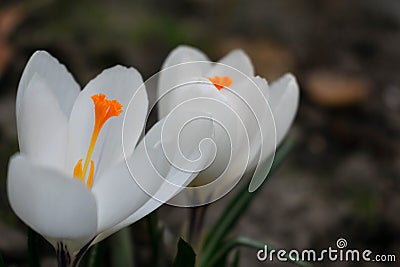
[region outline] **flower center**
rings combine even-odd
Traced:
[[[84,183],[89,166],[90,162],[90,167],[89,174],[87,179],[86,184],[89,189],[93,186],[94,166],[94,162],[91,158],[97,139],[102,127],[108,119],[114,116],[119,116],[122,112],[122,105],[116,100],[108,100],[104,94],[96,94],[91,97],[94,103],[95,119],[94,127],[89,146],[83,166],[82,165],[83,159],[80,159],[77,163],[74,168],[74,177],[78,179]]]
[[[228,76],[215,76],[213,77],[209,77],[208,80],[212,82],[217,89],[220,90],[224,88],[225,87],[229,87],[232,83],[233,82],[231,78]]]

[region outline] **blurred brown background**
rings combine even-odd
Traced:
[[[301,100],[299,112],[290,134],[298,140],[295,149],[280,170],[268,183],[236,228],[236,233],[253,237],[287,250],[307,248],[323,249],[334,245],[339,237],[346,238],[351,248],[367,249],[384,254],[395,253],[400,262],[400,7],[400,1],[394,0],[315,1],[311,0],[233,0],[215,1],[209,0],[157,1],[153,0],[125,1],[59,1],[41,0],[24,2],[12,1],[0,1],[0,250],[9,266],[26,266],[25,228],[11,211],[6,197],[5,182],[8,159],[17,149],[14,105],[18,82],[28,58],[36,50],[44,48],[66,65],[82,86],[104,68],[119,64],[136,67],[146,79],[157,72],[168,53],[179,44],[195,45],[209,55],[212,60],[217,60],[233,48],[243,48],[253,60],[257,73],[271,81],[288,71],[295,73],[301,86]],[[275,266],[258,262],[254,251],[243,250],[242,266]],[[172,209],[177,215],[175,221],[186,215],[184,210],[165,207],[160,212],[174,226],[174,219],[167,216]],[[45,266],[53,266],[54,261],[50,248],[43,241]],[[326,263],[315,266],[364,266],[364,263]],[[371,263],[367,266],[396,266],[396,264]],[[138,251],[138,257],[145,263],[146,253]],[[149,91],[150,98],[154,99],[154,91]],[[219,213],[220,209],[216,207],[212,212]]]

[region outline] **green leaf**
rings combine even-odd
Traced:
[[[238,249],[235,254],[234,260],[233,263],[233,265],[231,266],[235,267],[239,267],[240,265],[240,250]]]
[[[266,245],[265,243],[260,241],[245,237],[237,237],[237,238],[230,240],[226,242],[221,246],[218,249],[209,260],[206,266],[214,267],[215,266],[219,266],[220,259],[226,258],[230,252],[234,249],[238,247],[246,247],[253,248],[259,250],[264,250]],[[302,261],[297,261],[293,260],[288,257],[284,257],[288,260],[287,261],[303,267],[310,267],[310,264]],[[267,251],[270,252],[273,248],[267,245]],[[233,266],[238,266],[237,264]],[[256,254],[255,255],[256,258]]]
[[[174,263],[173,267],[194,267],[195,265],[195,259],[196,255],[194,251],[190,245],[181,238],[180,237],[178,244],[178,249],[176,257]]]
[[[29,266],[32,267],[40,267],[40,262],[38,248],[38,235],[35,231],[30,228],[28,228],[28,241],[27,239],[28,245],[28,254]]]
[[[106,242],[109,240],[105,240],[101,242],[96,244],[90,248],[83,260],[80,266],[85,267],[100,267],[104,266],[104,262],[105,262],[104,258],[104,254],[106,249]]]
[[[227,264],[227,262],[228,254],[225,255],[219,259],[218,260],[218,261],[213,265],[218,267],[222,266],[226,266]]]
[[[126,227],[113,235],[110,241],[112,242],[111,249],[111,266],[116,267],[134,267],[134,261],[133,252],[134,254],[133,243],[131,237],[131,232],[129,227]]]
[[[214,253],[227,234],[235,225],[240,217],[247,209],[253,199],[261,190],[259,189],[251,194],[248,190],[248,186],[244,186],[235,196],[225,209],[209,233],[204,243],[202,253],[200,256],[199,266],[203,267],[207,267],[208,260]],[[277,170],[294,145],[294,141],[290,139],[283,143],[275,155],[274,161],[266,179],[265,178],[261,186],[263,186],[271,175]]]
[[[1,252],[0,255],[0,267],[5,267],[5,265]]]
[[[100,254],[101,256],[101,253],[98,253],[99,244],[97,244],[90,248],[89,252],[87,256],[88,256],[87,266],[90,267],[100,266],[98,264],[97,257],[98,259]]]

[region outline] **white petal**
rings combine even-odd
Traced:
[[[170,124],[166,125],[184,133],[186,122],[190,121],[190,117],[195,118],[196,114],[206,113],[209,120],[215,121],[214,139],[217,151],[216,156],[212,164],[195,179],[194,183],[197,185],[202,185],[213,181],[219,177],[225,172],[229,172],[235,168],[242,168],[247,163],[247,157],[241,157],[241,162],[236,162],[236,166],[233,166],[233,157],[237,157],[241,151],[241,145],[245,146],[248,142],[242,119],[238,113],[241,110],[235,110],[227,100],[226,95],[222,93],[223,90],[219,91],[211,82],[205,79],[198,79],[197,83],[187,85],[182,87],[182,92],[178,93],[171,103],[171,112],[167,117]],[[202,127],[197,127],[193,133],[203,131]],[[198,145],[196,142],[191,145]],[[187,137],[192,134],[186,134]]]
[[[171,89],[164,95],[159,103],[159,111],[164,110],[165,114],[159,113],[159,117],[162,118],[164,117],[173,110],[179,108],[180,110],[182,103],[185,106],[189,105],[189,103],[184,104],[186,101],[190,101],[190,106],[191,104],[193,110],[197,109],[206,112],[208,112],[205,106],[200,106],[196,103],[198,98],[207,98],[217,100],[223,102],[227,101],[224,97],[211,82],[204,78],[198,77],[192,77],[186,82]]]
[[[229,76],[233,81],[233,83],[237,83],[245,77],[243,76],[254,77],[254,69],[250,59],[244,51],[240,50],[233,50],[219,61],[219,62],[212,67],[207,74],[206,77],[223,76]]]
[[[93,130],[94,120],[94,106],[91,96],[101,93],[105,94],[108,99],[115,99],[123,105],[123,112],[117,117],[110,118],[103,127],[98,138],[92,158],[95,163],[96,175],[101,174],[104,170],[123,159],[122,136],[122,131],[124,131],[124,148],[127,155],[131,154],[143,129],[147,113],[148,100],[143,81],[139,73],[134,68],[127,68],[120,66],[115,67],[105,70],[88,84],[78,97],[71,113],[69,133],[69,146],[70,150],[68,162],[68,166],[72,170],[78,160],[85,157],[87,152]],[[126,118],[123,130],[123,124],[125,115]]]
[[[237,112],[221,109],[224,113],[214,119],[219,122],[215,128],[213,140],[215,141],[216,149],[216,155],[212,163],[209,167],[201,172],[193,181],[191,190],[184,191],[170,204],[175,205],[190,207],[198,206],[213,202],[228,193],[242,177],[246,170],[249,164],[250,154],[250,139],[248,135],[244,124]]]
[[[269,94],[269,98],[274,118],[276,130],[276,147],[282,141],[292,123],[297,110],[299,98],[299,91],[297,83],[294,77],[290,74],[286,74],[277,81],[271,84]],[[261,155],[259,159],[258,163],[263,163],[257,166],[252,179],[249,185],[249,191],[252,192],[256,190],[262,183],[273,161],[273,155],[266,154],[266,158]],[[268,140],[263,138],[264,142],[263,145],[268,144]]]
[[[68,118],[74,102],[80,91],[80,87],[79,86],[64,65],[60,64],[57,60],[48,53],[44,51],[37,51],[32,55],[25,68],[20,81],[18,89],[16,105],[16,113],[18,118],[20,112],[22,99],[24,98],[25,91],[28,87],[33,77],[37,74],[42,78],[54,95],[57,103]]]
[[[259,77],[252,77],[241,81],[241,82],[230,89],[221,90],[221,92],[228,100],[237,112],[245,125],[247,133],[250,139],[250,164],[258,154],[262,148],[262,156],[264,159],[271,154],[272,154],[275,149],[276,134],[274,129],[273,114],[268,102],[269,98],[269,88],[266,80]],[[254,166],[252,163],[250,167]]]
[[[71,179],[56,171],[44,168],[39,166],[24,156],[17,154],[12,157],[9,164],[7,188],[9,201],[11,206],[18,217],[33,229],[48,239],[58,239],[79,240],[83,243],[87,242],[95,235],[97,226],[97,211],[95,199],[88,189],[80,182],[75,179]]]
[[[121,222],[97,236],[94,242],[98,242],[119,230],[135,222],[144,217],[156,209],[169,200],[182,190],[193,180],[199,171],[190,171],[191,169],[196,170],[201,170],[207,165],[209,154],[211,150],[209,146],[201,146],[202,157],[195,161],[194,166],[191,162],[187,162],[179,167],[172,166],[171,163],[176,163],[175,159],[168,159],[164,156],[160,156],[165,153],[166,146],[161,145],[160,140],[171,143],[171,139],[167,140],[161,139],[162,131],[169,131],[164,128],[164,121],[157,122],[154,126],[138,146],[138,153],[134,153],[138,156],[137,161],[151,161],[157,172],[151,171],[152,167],[146,168],[143,176],[137,176],[137,181],[148,193],[152,189],[143,184],[148,180],[154,181],[154,183],[161,183],[161,185],[148,201],[127,218]],[[197,133],[205,137],[211,137],[213,124],[209,122],[204,124],[204,133]],[[188,157],[191,158],[197,158],[197,147],[192,145]],[[192,136],[193,140],[200,138],[194,134]],[[179,148],[175,145],[176,153]],[[180,161],[178,165],[183,164]],[[176,139],[175,135],[172,139]]]
[[[299,89],[298,85],[294,76],[290,74],[286,74],[276,81],[271,84],[270,91],[270,101],[275,120],[277,135],[277,145],[281,142],[288,131],[292,123],[298,108],[299,96]]]
[[[106,171],[94,185],[92,191],[96,197],[98,205],[99,222],[98,229],[100,233],[122,221],[146,203],[161,185],[163,181],[162,177],[166,175],[169,167],[166,161],[161,162],[160,146],[154,146],[160,140],[155,138],[153,127],[143,139],[147,142],[145,147],[145,141],[141,142],[130,157],[125,161]]]
[[[20,106],[20,110],[17,122],[19,144],[21,153],[26,155],[43,165],[65,171],[65,161],[68,127],[67,117],[58,104],[56,97],[52,92],[49,85],[39,74],[35,74],[32,78],[28,86],[24,91],[24,95],[21,100]]]
[[[200,61],[206,61],[210,60],[208,58],[203,52],[196,48],[184,45],[181,45],[176,48],[172,51],[170,53],[165,61],[163,65],[163,69],[175,65],[187,62]]]
[[[119,163],[112,168],[108,169],[103,173],[98,182],[94,184],[92,191],[96,198],[98,209],[98,231],[99,233],[113,226],[121,221],[134,211],[144,204],[150,197],[144,192],[141,189],[133,179],[125,162],[124,161]]]
[[[179,46],[170,53],[164,63],[161,71],[157,74],[158,80],[158,98],[161,99],[159,106],[159,115],[162,119],[174,105],[170,103],[170,99],[174,100],[176,91],[174,88],[182,84],[192,80],[196,77],[204,77],[205,74],[211,66],[211,64],[207,56],[197,49],[186,46]]]
[[[97,236],[94,242],[95,243],[99,242],[116,232],[125,227],[143,218],[161,206],[164,202],[159,199],[162,199],[166,201],[170,199],[180,192],[180,190],[177,190],[175,186],[179,186],[183,187],[189,184],[193,180],[197,173],[175,172],[175,173],[168,175],[165,179],[170,182],[164,182],[160,188],[153,197],[148,200],[145,204],[138,209],[131,215],[123,221],[101,233]],[[170,183],[175,184],[172,187]]]

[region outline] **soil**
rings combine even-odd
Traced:
[[[15,95],[23,68],[31,54],[38,49],[48,50],[69,68],[80,84],[85,84],[104,68],[117,64],[137,67],[146,79],[158,71],[169,52],[179,44],[195,45],[216,61],[233,48],[243,48],[253,60],[257,74],[271,81],[288,71],[294,73],[301,87],[301,101],[299,111],[288,137],[296,139],[295,148],[280,169],[263,188],[236,227],[234,233],[260,239],[276,248],[297,249],[335,247],[338,238],[345,238],[350,248],[367,249],[382,254],[396,254],[399,261],[400,230],[400,2],[395,0],[316,1],[310,0],[200,1],[192,0],[174,1],[122,1],[118,4],[111,1],[85,2],[78,4],[67,1],[41,1],[16,3],[8,0],[0,3],[0,234],[0,250],[8,266],[27,266],[26,246],[23,240],[25,228],[12,212],[8,204],[5,188],[8,158],[18,150],[15,120]],[[186,210],[165,206],[160,209],[160,216],[172,233],[177,232]],[[242,249],[241,266],[291,266],[286,263],[267,263],[258,261],[254,250]],[[56,266],[50,247],[41,239],[44,266]],[[210,222],[217,215],[230,196],[209,207]],[[314,266],[364,266],[363,262],[321,262]],[[133,226],[136,243],[145,242],[139,233],[147,226],[141,221]],[[144,267],[148,258],[145,250],[137,258]],[[367,266],[395,266],[395,264],[373,262]],[[155,100],[154,88],[148,88],[149,99]],[[153,114],[150,124],[156,120]]]

